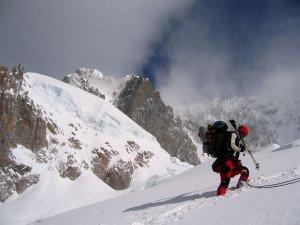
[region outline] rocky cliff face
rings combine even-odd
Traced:
[[[21,193],[29,186],[37,182],[39,175],[37,174],[30,174],[31,166],[20,164],[14,161],[14,158],[11,154],[10,149],[17,147],[17,145],[21,145],[37,153],[43,148],[47,147],[48,143],[46,137],[47,121],[43,119],[41,111],[33,102],[29,100],[27,93],[24,93],[21,88],[23,80],[24,68],[20,66],[16,67],[10,73],[6,67],[0,65],[0,117],[1,121],[0,132],[0,184],[0,200],[1,202],[5,200],[14,192]]]
[[[99,79],[103,78],[103,76],[99,71],[91,69],[86,69],[82,68],[76,70],[75,74],[72,74],[64,77],[63,82],[73,85],[82,89],[101,98],[105,99],[105,94],[102,94],[99,89],[94,87],[90,82],[89,78],[96,77],[100,78]]]
[[[174,116],[173,110],[170,106],[166,106],[161,99],[159,93],[154,90],[149,80],[138,76],[133,76],[126,84],[114,104],[129,117],[146,130],[155,136],[161,145],[171,156],[175,156],[183,162],[187,162],[193,165],[198,165],[200,161],[197,155],[197,148],[193,144],[190,138],[184,132],[180,118]]]

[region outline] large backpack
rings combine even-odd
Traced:
[[[228,126],[225,122],[221,121],[217,121],[212,125],[208,125],[207,128],[206,132],[200,137],[203,143],[203,152],[206,153],[215,158],[221,158],[225,153],[228,147],[231,135],[231,132],[227,131],[228,127]]]

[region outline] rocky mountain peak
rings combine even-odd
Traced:
[[[81,176],[86,176],[93,179],[99,178],[104,182],[96,182],[98,186],[107,188],[105,184],[116,190],[127,189],[133,183],[146,182],[150,177],[163,173],[168,174],[170,169],[174,172],[189,168],[188,164],[179,162],[165,153],[153,136],[146,132],[109,102],[97,98],[72,86],[61,82],[53,78],[33,73],[24,73],[24,68],[19,65],[10,71],[5,67],[0,65],[0,117],[1,121],[0,132],[0,202],[5,201],[15,193],[20,194],[30,186],[39,182],[42,177],[49,180],[53,186],[58,186],[62,183],[76,180]],[[70,81],[74,82],[81,81],[87,81],[88,87],[91,76],[87,80],[86,70],[80,70],[74,75],[70,76]],[[109,79],[103,78],[96,72],[97,81],[112,81]],[[164,164],[158,164],[157,160],[162,160]],[[133,176],[142,172],[141,177]],[[89,74],[94,72],[87,70]]]
[[[95,69],[91,69],[81,68],[76,70],[75,74],[71,74],[64,77],[63,82],[73,85],[91,93],[103,99],[105,99],[105,94],[101,93],[99,89],[95,87],[91,84],[91,79],[102,79],[104,78],[103,74],[99,71]]]
[[[75,73],[83,77],[88,78],[95,77],[93,78],[103,79],[104,77],[102,73],[96,69],[82,68],[80,68],[76,70]]]
[[[197,155],[197,148],[183,130],[182,124],[180,118],[174,116],[172,107],[164,105],[159,93],[155,91],[149,79],[147,78],[135,75],[128,75],[118,81],[110,77],[106,77],[95,79],[91,78],[94,70],[80,69],[82,70],[76,70],[76,74],[67,76],[64,78],[64,82],[72,84],[93,94],[95,94],[89,89],[95,87],[102,92],[108,93],[112,93],[110,98],[112,103],[119,109],[144,129],[156,137],[161,146],[172,156],[179,158],[182,162],[187,162],[193,165],[198,165],[200,161]]]
[[[134,116],[134,113],[137,109],[140,106],[149,99],[153,99],[160,98],[159,93],[155,92],[149,80],[148,79],[137,76],[132,76],[126,83],[125,87],[124,87],[115,103],[116,106],[128,116],[130,117],[130,118]]]
[[[161,99],[160,94],[154,90],[149,79],[137,76],[133,76],[130,80],[127,81],[125,86],[119,95],[115,103],[116,107],[122,111],[133,120],[146,130],[155,136],[161,145],[170,155],[178,158],[182,161],[187,162],[193,165],[198,165],[200,161],[197,155],[197,148],[193,144],[190,138],[185,133],[183,130],[182,123],[179,117],[175,117],[173,111],[172,107],[165,105]]]

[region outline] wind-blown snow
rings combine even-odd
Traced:
[[[300,195],[298,194],[300,186],[300,182],[280,187],[265,189],[256,189],[245,186],[243,188],[235,190],[231,189],[225,197],[215,197],[215,191],[219,182],[218,175],[211,171],[211,162],[209,161],[198,166],[144,191],[129,193],[123,196],[78,209],[33,223],[34,224],[52,225],[57,224],[71,225],[87,224],[92,225],[96,224],[115,225],[128,224],[135,225],[158,224],[178,224],[176,225],[211,224],[262,224],[300,224]],[[242,159],[245,165],[250,169],[250,183],[256,185],[270,184],[300,177],[300,147],[296,145],[300,140],[296,140],[292,146],[281,151],[275,151],[279,147],[274,145],[254,155],[260,163],[261,167],[260,171],[255,170],[253,163],[248,155]],[[237,181],[235,177],[231,182],[230,186],[233,187]]]

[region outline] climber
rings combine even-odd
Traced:
[[[217,158],[213,164],[212,163],[212,168],[214,172],[220,173],[221,182],[217,190],[217,195],[225,195],[229,185],[230,179],[239,174],[240,174],[240,177],[236,187],[239,188],[246,182],[249,176],[249,171],[247,167],[243,166],[239,158],[240,152],[244,152],[246,147],[241,139],[248,135],[249,129],[246,125],[242,125],[238,127],[237,132],[231,131],[227,131],[228,127],[226,123],[222,121],[218,121],[211,125],[207,128],[207,132],[203,136],[203,128],[199,130],[198,134],[203,142],[203,151],[213,157]]]
[[[239,174],[240,174],[239,180],[236,186],[237,189],[244,185],[242,183],[247,181],[249,176],[249,171],[247,167],[243,166],[239,158],[240,152],[245,152],[245,146],[240,139],[247,136],[249,132],[249,128],[245,125],[238,126],[238,133],[232,132],[228,132],[230,133],[227,147],[222,155],[216,159],[212,166],[214,172],[220,173],[221,182],[217,190],[217,195],[225,195],[231,178]]]

